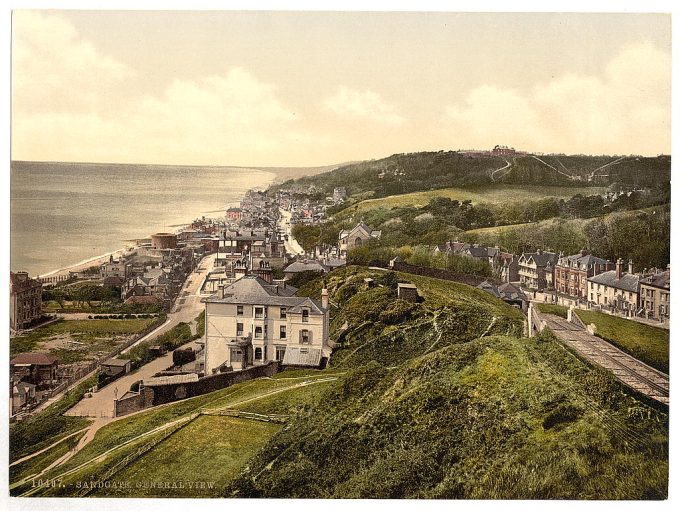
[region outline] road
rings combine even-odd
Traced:
[[[288,240],[284,240],[284,245],[287,253],[295,255],[303,255],[305,252],[298,242],[292,237],[292,228],[290,224],[290,221],[292,214],[288,211],[281,209],[280,210],[279,226],[282,231],[288,235]]]
[[[87,416],[100,419],[108,419],[112,417],[114,407],[113,402],[116,397],[120,397],[127,392],[134,382],[148,378],[172,365],[172,351],[143,366],[136,371],[114,381],[88,398],[83,399],[65,413],[65,415],[78,416]],[[135,345],[154,338],[168,331],[181,322],[191,323],[200,313],[205,306],[200,302],[201,297],[200,289],[208,270],[212,267],[215,256],[214,254],[204,258],[199,264],[196,269],[187,279],[176,301],[172,312],[168,313],[168,320],[158,328],[139,340]],[[192,341],[185,346],[196,346],[196,341]]]
[[[492,182],[496,180],[495,177],[494,177],[496,173],[510,168],[512,164],[506,159],[506,161],[505,159],[506,164],[505,166],[498,169],[493,170],[490,175]],[[498,178],[503,177],[508,174],[511,170],[507,170],[509,171]]]
[[[540,313],[536,311],[538,319],[545,321],[548,328],[565,344],[584,358],[612,372],[617,379],[627,386],[661,403],[669,405],[669,376],[647,365],[630,355],[620,350],[609,343],[585,330],[580,326],[555,315]]]

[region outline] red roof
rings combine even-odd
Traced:
[[[22,353],[10,360],[10,365],[30,364],[31,365],[52,365],[59,362],[59,360],[57,357],[44,353]]]

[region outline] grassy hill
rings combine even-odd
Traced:
[[[483,187],[469,188],[463,188],[457,187],[415,192],[375,199],[367,199],[349,208],[342,210],[336,217],[342,219],[352,215],[363,214],[368,211],[379,209],[388,210],[397,207],[413,206],[418,207],[426,206],[433,197],[442,197],[460,201],[469,200],[474,204],[483,203],[493,204],[534,200],[550,197],[562,198],[567,199],[577,194],[593,194],[602,193],[606,188],[596,187],[542,186],[526,186],[498,184]]]
[[[294,183],[301,185],[314,184],[328,194],[337,186],[344,186],[350,196],[367,195],[377,198],[426,190],[456,187],[472,187],[500,182],[506,184],[518,184],[540,186],[607,186],[613,183],[646,187],[670,181],[670,157],[631,157],[567,155],[534,157],[529,155],[509,158],[491,157],[474,157],[451,151],[396,154],[382,159],[366,161],[343,166],[330,172],[286,182],[273,188],[286,187]],[[500,172],[492,179],[492,172],[504,167],[511,162],[510,170]],[[612,163],[600,171],[596,169]],[[600,176],[588,180],[591,175]]]
[[[271,379],[260,379],[123,418],[101,428],[91,443],[60,467],[43,476],[60,478],[62,486],[37,490],[35,495],[300,497],[308,498],[365,497],[459,498],[551,498],[658,499],[667,496],[668,415],[632,399],[610,375],[586,366],[549,335],[528,339],[522,337],[524,315],[489,294],[461,284],[405,274],[349,267],[325,276],[332,302],[331,336],[339,345],[325,371],[286,371]],[[219,415],[219,410],[287,415],[286,424],[255,422],[247,418]],[[404,281],[416,283],[422,300],[418,304],[396,300],[396,283]],[[131,488],[77,488],[78,481],[105,480],[131,483]],[[136,482],[170,480],[185,483],[169,488],[135,486]],[[300,294],[318,296],[323,283],[318,279],[301,287]],[[13,487],[13,495],[32,490],[28,482]],[[191,489],[188,482],[211,481],[211,487]],[[372,277],[377,286],[366,289],[365,277]]]
[[[333,357],[332,366],[349,370],[339,391],[328,392],[320,405],[300,413],[261,450],[225,492],[226,496],[333,498],[468,498],[659,499],[667,495],[667,416],[630,398],[610,375],[584,365],[549,335],[530,340],[518,337],[522,317],[500,301],[471,288],[421,277],[398,275],[417,284],[425,302],[414,306],[388,304],[386,297],[395,277],[351,268],[328,278],[329,290],[341,309],[332,322],[336,333],[343,322],[356,318],[341,337],[343,348]],[[367,291],[358,291],[368,273],[385,286]],[[396,306],[409,310],[405,323],[392,324]],[[302,291],[316,293],[315,284]]]

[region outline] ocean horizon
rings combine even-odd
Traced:
[[[224,217],[225,208],[238,203],[247,189],[268,187],[278,176],[275,172],[255,168],[239,167],[44,162],[12,161],[11,165],[10,204],[10,267],[12,271],[28,271],[33,277],[122,249],[128,240],[146,238],[155,232],[172,231],[202,216],[217,218]]]

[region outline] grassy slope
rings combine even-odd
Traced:
[[[483,188],[448,188],[390,196],[383,198],[365,200],[339,213],[336,217],[341,218],[349,214],[360,213],[368,210],[380,208],[390,209],[394,207],[413,206],[426,206],[432,197],[443,197],[461,201],[470,200],[474,203],[506,203],[510,197],[515,201],[535,200],[548,197],[569,198],[576,194],[592,195],[603,192],[604,188],[592,187],[533,186],[505,185],[490,185]]]
[[[100,429],[93,440],[81,452],[47,475],[56,477],[129,440],[135,441],[109,454],[105,462],[86,466],[77,472],[63,479],[64,487],[46,490],[45,495],[73,495],[78,481],[101,478],[106,470],[131,453],[163,434],[157,433],[136,441],[136,437],[166,423],[188,416],[204,408],[226,407],[261,413],[292,413],[306,408],[319,399],[320,389],[335,385],[331,382],[303,387],[295,386],[303,380],[331,376],[333,371],[285,371],[272,379],[258,379],[215,392],[123,418]],[[151,489],[134,487],[140,473],[145,481],[166,480],[170,474],[172,480],[218,481],[218,490],[222,491],[228,479],[237,474],[249,457],[282,426],[237,419],[230,423],[223,417],[202,416],[197,420],[203,435],[197,440],[193,423],[173,434],[148,453],[134,461],[116,474],[115,481],[131,481],[132,487],[124,496],[148,496],[157,495]],[[229,441],[235,449],[229,454],[213,453],[212,446]],[[206,452],[211,452],[211,457],[224,461],[231,459],[229,467],[206,463]],[[180,455],[177,445],[184,445],[181,467],[167,463],[168,459],[176,460]],[[178,488],[177,496],[207,496],[185,487],[183,494]],[[252,438],[251,430],[259,428],[259,434]],[[283,392],[269,395],[274,390],[288,389]],[[242,453],[237,453],[239,446],[246,450]],[[123,496],[111,489],[111,495]],[[169,496],[166,491],[157,496]]]
[[[531,341],[514,336],[517,319],[512,313],[493,322],[506,309],[467,287],[410,275],[399,277],[416,282],[425,299],[409,324],[397,328],[374,321],[343,334],[346,340],[332,363],[350,369],[339,392],[325,394],[323,405],[298,414],[293,423],[274,437],[225,494],[231,496],[290,497],[551,498],[663,498],[667,493],[667,415],[652,410],[628,396],[610,375],[584,365],[549,335]],[[354,305],[363,305],[371,316],[370,304],[353,303],[364,293],[381,308],[379,293],[352,290],[363,278],[365,270],[350,269],[326,279],[333,298],[343,307],[333,320],[335,333],[339,324],[358,312]],[[435,345],[425,331],[406,327],[430,317],[430,328],[443,334]],[[399,362],[391,354],[396,351],[405,355]],[[431,314],[438,311],[436,327]],[[375,279],[389,279],[375,272]],[[316,292],[313,285],[303,291]],[[367,319],[359,314],[356,322]]]
[[[658,328],[652,326],[594,311],[577,310],[576,312],[583,322],[587,324],[594,323],[597,328],[597,335],[646,363],[668,374],[669,366],[669,330]]]

